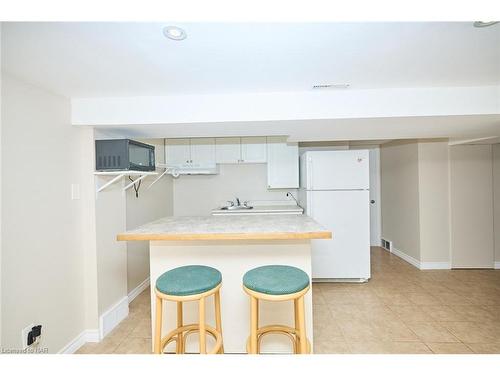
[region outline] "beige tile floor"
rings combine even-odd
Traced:
[[[452,353],[458,354],[473,353],[500,353],[500,270],[455,270],[421,271],[380,248],[372,248],[372,279],[366,284],[334,283],[317,283],[313,284],[314,324],[314,343],[315,353],[399,353],[403,354]],[[76,353],[150,353],[151,342],[149,290],[146,290],[131,303],[129,316],[100,343],[87,343]]]

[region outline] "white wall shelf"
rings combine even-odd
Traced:
[[[155,175],[159,172],[139,171],[98,171],[93,174],[97,176],[109,176],[113,177],[113,178],[99,187],[98,185],[96,188],[96,194],[102,191],[106,188],[118,181],[122,178],[126,176],[137,176],[139,177],[122,189],[125,191],[135,184],[148,176]]]

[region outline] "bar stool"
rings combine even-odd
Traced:
[[[155,354],[162,354],[166,345],[176,340],[176,354],[185,353],[186,337],[193,332],[199,331],[199,340],[200,354],[206,354],[206,334],[212,335],[216,342],[210,354],[223,353],[222,327],[221,323],[220,292],[222,277],[221,273],[215,268],[201,265],[189,265],[170,270],[164,273],[157,279],[155,291],[156,297],[156,313],[154,339],[154,350]],[[177,301],[177,329],[173,330],[162,339],[163,301]],[[199,319],[198,324],[183,325],[183,303],[188,301],[199,301]],[[213,328],[205,323],[205,298],[214,295],[216,328]]]
[[[260,343],[263,336],[270,333],[276,333],[283,334],[289,337],[294,345],[294,354],[309,354],[311,350],[311,346],[309,341],[306,336],[305,319],[304,296],[310,288],[309,276],[302,270],[295,267],[283,265],[268,265],[252,269],[244,274],[243,281],[243,289],[250,296],[251,308],[251,314],[250,334],[247,344],[247,352],[251,354],[260,354]],[[264,326],[259,328],[259,300],[274,301],[294,301],[294,307],[295,327],[291,327],[283,325],[272,325]]]

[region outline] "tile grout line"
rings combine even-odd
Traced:
[[[343,339],[343,342],[345,342],[349,350],[350,354],[352,354],[352,350],[341,328],[337,326]],[[336,325],[337,323],[333,318],[333,316],[329,306],[325,299],[323,294],[319,288],[318,290],[321,294],[322,298],[325,302],[325,305],[328,311],[332,317],[332,319]],[[313,347],[314,345],[314,337],[313,339]],[[313,322],[313,328],[314,326],[314,320]]]

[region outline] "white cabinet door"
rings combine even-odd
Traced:
[[[216,138],[215,142],[216,144],[216,162],[220,164],[227,164],[238,163],[241,158],[241,152],[240,137],[228,137],[226,138]]]
[[[192,138],[190,143],[191,149],[191,162],[192,166],[198,166],[210,164],[215,164],[216,159],[215,154],[215,138]]]
[[[190,139],[185,138],[181,139],[166,139],[166,164],[173,166],[185,166],[190,164],[191,157],[190,150]]]
[[[298,143],[286,143],[286,138],[282,137],[267,137],[267,152],[268,188],[272,189],[297,188],[299,187],[299,164]]]
[[[241,158],[242,162],[247,163],[265,163],[267,160],[267,152],[266,137],[241,137]]]

